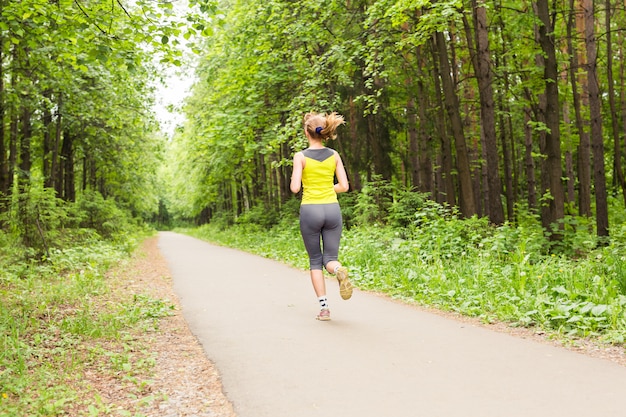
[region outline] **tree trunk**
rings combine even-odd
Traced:
[[[279,206],[280,197],[278,192],[280,187],[279,176],[279,172],[277,168],[275,168],[276,164],[279,160],[279,156],[274,153],[270,153],[270,162],[268,166],[270,178],[269,197],[269,201],[268,210],[277,210]]]
[[[426,109],[429,108],[426,92],[424,86],[424,74],[420,73],[417,84],[419,101],[418,110],[418,118],[421,127],[418,131],[419,176],[421,186],[420,191],[424,193],[428,193],[432,196],[434,192],[433,185],[433,176],[430,145],[433,137],[426,131],[427,120]],[[420,48],[419,56],[425,65],[424,55]]]
[[[32,162],[31,157],[31,147],[32,129],[31,112],[25,104],[22,109],[21,124],[21,132],[22,132],[20,144],[20,161],[19,166],[20,170],[19,175],[20,179],[30,180],[30,174]],[[21,99],[25,101],[25,98]]]
[[[513,184],[517,177],[516,173],[513,172],[514,168],[514,156],[513,158],[514,148],[509,149],[507,137],[507,132],[510,136],[512,131],[506,129],[507,125],[505,121],[505,114],[510,113],[503,103],[502,95],[499,96],[500,120],[501,127],[500,132],[500,141],[501,139],[504,166],[505,184],[506,207],[507,217],[509,221],[514,221],[514,214],[515,196]],[[514,146],[514,141],[511,139],[511,145]]]
[[[483,140],[484,153],[486,160],[486,170],[489,193],[488,198],[488,210],[489,219],[492,224],[499,225],[504,224],[504,213],[501,199],[502,189],[499,168],[499,160],[495,122],[495,105],[493,89],[493,78],[486,8],[482,0],[479,5],[476,0],[472,0],[472,4],[476,42],[476,48],[475,71],[478,83],[478,89],[480,97]]]
[[[542,114],[547,130],[545,134],[545,144],[540,151],[544,156],[544,162],[542,166],[542,189],[542,194],[546,199],[542,205],[542,224],[547,231],[551,231],[554,225],[564,218],[564,195],[562,181],[562,174],[560,140],[560,130],[558,78],[558,69],[555,46],[554,31],[549,8],[548,0],[536,0],[536,13],[542,24],[538,27],[538,40],[544,55],[544,71],[545,89],[544,98],[539,110]],[[549,233],[550,239],[555,240],[560,238],[560,233]],[[561,223],[558,228],[563,228]]]
[[[66,201],[75,202],[75,186],[74,163],[74,155],[73,146],[74,136],[66,129],[63,134],[63,141],[61,151],[62,168],[60,171],[60,175],[62,175],[62,179],[61,184],[63,184],[62,191],[63,189],[62,198]]]
[[[592,151],[593,161],[593,172],[596,209],[596,221],[597,233],[599,237],[609,237],[609,231],[608,212],[604,156],[604,147],[603,140],[600,89],[598,81],[597,64],[597,46],[595,32],[595,17],[593,0],[583,0],[583,6],[585,14],[585,41],[587,53],[588,90],[589,94]]]
[[[84,191],[87,190],[100,191],[98,187],[97,168],[96,163],[93,157],[89,155],[85,155],[83,158],[82,181],[81,189]],[[105,197],[104,193],[100,193]]]
[[[87,190],[88,186],[88,173],[90,169],[90,167],[89,158],[85,155],[83,158],[82,162],[83,164],[82,171],[81,190],[83,191]]]
[[[505,100],[506,95],[511,93],[511,78],[507,69],[502,75],[503,83],[503,87],[498,94],[498,103],[500,118],[500,135],[502,148],[504,168],[505,191],[507,206],[506,205],[507,219],[512,222],[515,220],[515,205],[519,196],[519,185],[520,177],[518,165],[522,161],[517,158],[516,138],[514,132],[512,113],[510,105],[510,100]],[[497,31],[500,35],[502,45],[506,45],[511,43],[511,35],[505,26],[504,21],[500,15]],[[496,68],[508,68],[507,55],[495,53],[495,58]]]
[[[0,46],[0,199],[6,197],[8,194],[8,177],[9,173],[8,166],[8,162],[6,158],[7,152],[5,144],[5,123],[6,105],[4,83],[4,72],[3,70],[4,66],[3,47]],[[6,208],[2,201],[0,201],[0,213],[4,212]],[[3,45],[3,38],[0,32],[0,45]],[[3,5],[2,0],[0,0],[0,4]],[[2,7],[0,6],[0,12],[1,12]]]
[[[59,174],[60,170],[59,153],[59,149],[62,137],[62,121],[63,97],[62,93],[59,93],[57,101],[55,132],[55,140],[52,148],[51,163],[51,174],[52,182],[51,187],[55,189],[57,197],[63,195],[61,186],[62,182]]]
[[[619,46],[619,75],[620,73],[619,82],[620,85],[626,83],[626,56],[624,53],[624,47],[623,42],[620,38]],[[620,112],[621,128],[622,130],[626,128],[626,91],[622,88],[619,93],[620,101]],[[620,150],[620,155],[626,155],[626,133],[621,142],[618,146]],[[626,203],[626,190],[624,193],[625,205]],[[619,32],[617,33],[620,35],[622,34]]]
[[[525,147],[525,169],[527,181],[527,195],[528,206],[531,211],[537,208],[536,186],[535,169],[535,165],[533,155],[533,136],[532,128],[529,123],[532,119],[532,113],[530,108],[525,108],[524,112],[525,118],[524,117]]]
[[[485,162],[487,158],[486,155],[486,147],[479,144],[484,143],[484,132],[481,125],[479,127],[480,135],[479,140],[473,139],[470,148],[470,160],[472,161],[471,166],[475,167],[474,172],[473,180],[474,193],[476,204],[477,213],[479,217],[489,217],[490,186],[489,186],[487,166]],[[480,157],[478,154],[478,150],[480,150]]]
[[[432,166],[430,158],[429,143],[429,137],[424,126],[426,121],[425,108],[425,95],[423,86],[423,82],[419,79],[417,96],[420,102],[416,109],[414,96],[412,93],[407,103],[407,113],[409,148],[409,155],[411,179],[412,188],[424,193],[432,194]]]
[[[418,141],[417,116],[416,112],[415,99],[413,94],[409,94],[406,107],[407,113],[407,132],[409,153],[409,157],[411,184],[412,189],[422,190],[423,185],[420,176],[419,144]]]
[[[258,161],[257,173],[260,174],[260,178],[257,178],[255,188],[260,190],[260,195],[262,199],[264,207],[268,207],[269,204],[268,199],[268,195],[267,191],[268,185],[267,170],[266,165],[265,156],[262,152],[258,152]]]
[[[625,204],[626,202],[626,180],[622,164],[622,152],[618,119],[618,112],[616,104],[616,96],[613,72],[613,56],[611,22],[612,9],[610,0],[605,0],[605,19],[606,41],[607,77],[609,105],[611,122],[611,131],[614,147],[614,159],[613,163],[614,179],[621,188]]]
[[[352,159],[353,163],[349,163],[349,161],[344,161],[347,171],[351,171],[352,175],[350,179],[351,188],[358,191],[362,189],[361,175],[359,169],[359,163],[361,156],[361,149],[358,131],[358,111],[354,102],[354,96],[349,96],[349,112],[348,116],[349,132],[349,146],[351,150]]]
[[[459,110],[459,102],[451,75],[451,69],[448,59],[446,46],[444,37],[442,32],[435,33],[435,43],[438,49],[440,69],[439,74],[442,81],[446,111],[450,119],[456,149],[460,199],[460,208],[461,212],[464,217],[470,217],[476,214],[476,208],[473,194],[468,153],[463,130],[463,126]]]
[[[286,164],[281,164],[281,205],[286,202],[291,195],[290,188],[290,179],[292,171],[291,167]],[[287,142],[281,144],[281,160],[285,160],[290,158],[290,148]]]
[[[566,209],[568,214],[575,214],[571,212],[574,207],[576,198],[575,193],[575,181],[576,175],[574,171],[573,155],[570,144],[568,144],[564,154],[565,164],[565,196],[567,204]],[[570,123],[571,125],[569,104],[566,100],[563,104],[563,124],[569,137],[574,135],[570,130]]]
[[[452,207],[456,205],[456,195],[452,171],[453,163],[452,145],[451,144],[445,119],[444,104],[442,98],[442,91],[437,63],[439,61],[435,37],[431,37],[431,50],[433,58],[433,76],[437,111],[434,123],[439,134],[441,146],[439,176],[439,185],[436,197],[436,201],[440,203],[446,203]]]
[[[13,113],[11,116],[10,128],[9,137],[9,150],[8,165],[7,188],[7,195],[11,195],[13,187],[15,174],[17,166],[18,144],[19,122],[19,117],[14,106],[13,109]]]
[[[6,179],[6,195],[10,196],[12,193],[15,175],[17,166],[19,123],[19,111],[16,104],[12,104],[10,108],[9,147],[9,151],[8,162],[6,170],[7,174]],[[11,81],[11,88],[13,91],[17,91],[18,81],[18,75],[13,74]],[[17,47],[13,45],[11,56],[11,59],[14,63],[18,61]]]
[[[574,0],[570,0],[570,8],[571,12],[566,26],[567,30],[567,47],[570,58],[569,72],[576,126],[579,137],[579,142],[577,154],[578,196],[578,211],[579,215],[589,217],[591,216],[591,191],[590,156],[589,135],[585,127],[585,123],[581,111],[582,104],[578,86],[578,79],[577,72],[580,65],[579,58],[579,53],[575,48],[572,41],[573,37],[572,28],[577,27],[581,31],[582,22],[577,19],[574,23],[576,12]],[[584,56],[581,56],[581,60],[584,60]]]
[[[47,100],[43,104],[42,116],[43,130],[43,169],[44,187],[51,187],[53,182],[51,173],[52,159],[51,161],[53,144],[51,128],[52,130],[52,114],[47,102],[52,102],[51,91],[47,90],[43,94]]]
[[[31,147],[32,129],[31,112],[27,105],[23,103],[21,118],[21,138],[19,147],[20,151],[20,159],[18,177],[18,205],[17,210],[20,221],[24,228],[22,238],[25,246],[31,246],[34,242],[34,237],[32,219],[29,213],[30,197],[29,197],[31,173]],[[22,101],[25,102],[26,98],[22,96]]]
[[[373,114],[367,116],[368,127],[367,136],[370,150],[372,150],[374,173],[382,176],[383,180],[388,181],[392,181],[392,174],[393,170],[391,158],[391,138],[386,115],[389,107],[387,103],[383,103],[380,107],[379,111]],[[384,87],[384,81],[377,76],[374,80],[374,86],[376,91],[382,91]],[[384,95],[378,100],[384,100]]]

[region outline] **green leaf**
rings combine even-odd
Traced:
[[[598,305],[594,307],[591,309],[591,313],[595,316],[599,316],[604,314],[608,310],[608,306],[603,304],[602,305]]]
[[[562,286],[553,287],[552,290],[556,293],[564,295],[569,295],[570,293],[565,287],[561,285]]]
[[[576,323],[582,321],[583,317],[579,315],[575,315],[571,317],[565,322],[570,323]]]

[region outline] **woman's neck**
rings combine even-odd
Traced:
[[[311,140],[310,138],[309,143],[309,149],[323,149],[324,147],[322,141],[316,140]]]

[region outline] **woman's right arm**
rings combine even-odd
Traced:
[[[336,193],[348,192],[349,188],[349,184],[346,172],[341,158],[339,154],[335,150],[336,162],[336,168],[335,173],[338,182],[334,185],[334,189]]]

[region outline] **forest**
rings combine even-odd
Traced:
[[[626,18],[624,4],[608,2],[457,2],[381,1],[313,2],[254,2],[190,3],[192,12],[177,13],[171,2],[2,1],[0,98],[0,192],[3,197],[0,211],[27,246],[42,245],[42,229],[57,230],[61,219],[47,212],[57,199],[71,203],[94,198],[110,199],[139,220],[193,220],[202,225],[217,216],[230,223],[250,212],[277,218],[283,205],[292,198],[288,189],[291,156],[306,145],[300,128],[305,111],[337,111],[349,121],[334,144],[344,158],[353,192],[359,193],[368,185],[379,189],[378,214],[384,216],[396,190],[426,194],[432,201],[457,209],[463,217],[487,217],[493,226],[516,222],[520,210],[538,215],[549,239],[558,240],[571,216],[591,219],[600,243],[611,234],[610,211],[622,208],[626,186],[624,171],[626,107],[623,22]],[[195,83],[182,111],[187,119],[170,139],[163,137],[151,108],[162,65],[183,63],[183,51],[194,51]]]
[[[435,202],[458,208],[464,217],[487,217],[494,226],[515,221],[520,210],[538,213],[543,227],[555,240],[569,215],[595,219],[595,231],[600,239],[609,235],[609,207],[622,207],[624,195],[625,109],[622,20],[626,17],[623,3],[583,1],[557,2],[444,2],[394,1],[302,2],[295,8],[291,2],[232,2],[222,24],[209,39],[199,60],[196,85],[185,109],[188,121],[172,140],[176,164],[171,211],[208,220],[219,214],[234,219],[260,205],[263,213],[274,212],[289,199],[290,157],[306,145],[301,132],[302,115],[309,110],[340,112],[349,122],[335,145],[345,161],[353,191],[360,192],[366,184],[387,184],[396,189],[425,193]]]
[[[340,196],[344,225],[341,255],[351,267],[355,285],[412,301],[481,318],[622,344],[626,335],[626,97],[626,3],[607,0],[441,0],[298,0],[0,0],[0,305],[0,326],[16,337],[0,342],[0,381],[11,393],[33,383],[25,378],[29,363],[43,356],[34,342],[44,334],[65,334],[70,341],[102,332],[67,326],[78,310],[91,308],[84,296],[85,281],[97,282],[108,266],[132,252],[138,241],[158,229],[173,229],[306,268],[297,227],[299,197],[289,191],[293,155],[307,146],[301,123],[306,112],[337,112],[346,118],[336,140],[326,144],[342,154],[351,190]],[[185,120],[167,133],[154,108],[171,67],[194,82],[179,112]],[[36,300],[23,295],[74,280],[78,291],[72,302],[50,294]],[[45,320],[28,320],[34,315],[60,325],[43,330]]]

